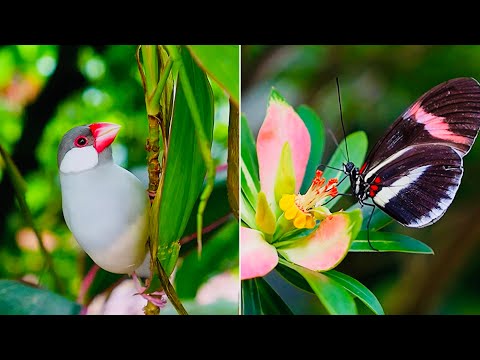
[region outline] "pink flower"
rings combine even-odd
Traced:
[[[339,211],[333,214],[323,204],[338,193],[336,186],[338,179],[323,179],[321,170],[317,172],[308,191],[304,194],[298,194],[304,178],[310,154],[311,140],[309,132],[304,122],[291,106],[274,90],[270,97],[265,119],[259,131],[256,142],[256,152],[258,163],[259,190],[255,188],[255,172],[242,163],[242,202],[242,226],[240,232],[240,267],[242,280],[264,276],[276,267],[280,256],[289,261],[315,271],[325,271],[334,267],[343,260],[359,230],[362,218],[359,210],[348,212]]]

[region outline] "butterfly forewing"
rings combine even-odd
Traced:
[[[410,146],[424,144],[449,146],[457,150],[462,157],[469,151],[480,129],[480,86],[474,78],[457,78],[445,82],[433,88],[423,95],[406,110],[390,127],[384,136],[377,143],[368,155],[365,163],[360,172],[365,174],[386,160]]]
[[[374,203],[389,215],[405,226],[412,227],[423,227],[432,224],[442,216],[450,205],[460,184],[463,172],[461,152],[448,146],[442,145],[423,144],[410,146],[404,149],[399,156],[393,156],[384,160],[377,173],[370,175],[378,181],[372,183],[378,185],[372,197]]]

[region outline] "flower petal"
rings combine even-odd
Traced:
[[[295,193],[296,186],[295,183],[295,173],[293,161],[289,142],[285,142],[282,150],[279,162],[277,173],[275,180],[274,189],[275,199],[275,203],[278,203],[282,197],[283,194],[287,193],[291,194]]]
[[[267,111],[266,116],[257,136],[257,153],[259,165],[259,172],[261,188],[266,194],[269,201],[274,201],[274,186],[283,147],[286,141],[289,143],[295,172],[295,192],[298,192],[301,186],[310,154],[311,142],[310,136],[307,128],[300,117],[288,103],[274,90],[272,90]]]
[[[341,262],[348,252],[352,241],[358,235],[362,221],[361,211],[357,209],[351,212],[342,212],[336,213],[324,219],[320,224],[317,230],[303,239],[301,239],[285,248],[278,249],[279,251],[287,260],[307,268],[314,271],[325,271],[333,268]]]
[[[275,247],[264,240],[262,233],[252,229],[244,227],[240,227],[240,263],[241,279],[243,280],[263,276],[269,273],[278,264],[278,255]]]
[[[271,235],[275,232],[276,220],[274,215],[267,201],[265,194],[261,191],[258,193],[257,206],[255,218],[258,229],[267,234]]]

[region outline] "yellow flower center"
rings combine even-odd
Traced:
[[[315,177],[308,191],[304,195],[298,194],[284,194],[280,200],[279,205],[282,211],[284,211],[284,215],[287,220],[292,220],[295,227],[300,229],[303,228],[311,229],[316,225],[315,216],[313,212],[314,209],[322,205],[324,201],[327,197],[335,197],[338,193],[336,186],[338,179],[334,178],[329,180],[326,185],[324,185],[326,181],[321,170],[317,170]]]

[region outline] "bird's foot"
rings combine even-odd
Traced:
[[[142,286],[141,281],[135,273],[134,274],[133,272],[132,277],[135,281],[135,285],[138,291],[136,295],[140,295],[148,301],[160,308],[164,308],[167,303],[167,297],[164,291],[156,291],[148,294],[144,292],[149,288],[148,280],[146,286]]]

